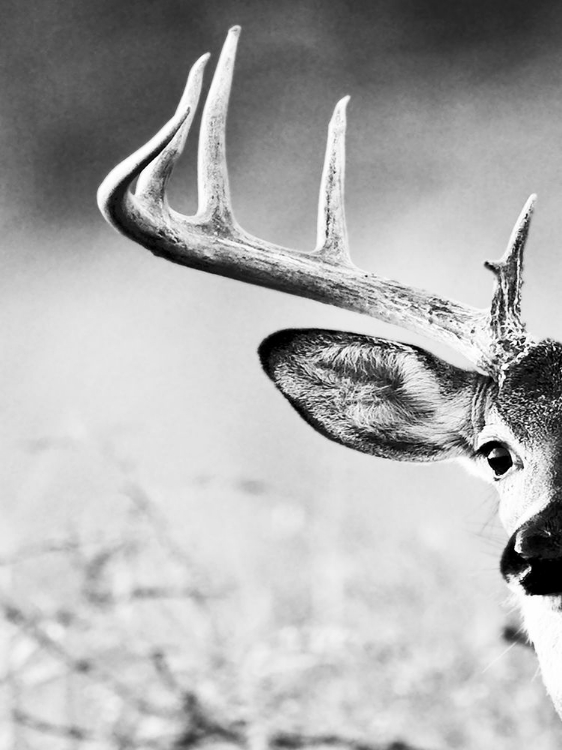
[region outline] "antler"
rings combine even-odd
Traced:
[[[535,197],[531,195],[516,225],[505,255],[500,261],[488,264],[498,278],[490,311],[477,309],[366,272],[354,266],[349,256],[344,207],[345,113],[348,96],[337,104],[329,126],[326,155],[321,182],[318,223],[318,240],[316,250],[308,253],[291,250],[254,237],[241,228],[234,217],[231,205],[225,153],[225,127],[239,28],[234,26],[227,35],[202,115],[198,165],[199,208],[195,216],[183,216],[169,207],[166,196],[167,182],[184,145],[199,99],[204,68],[209,55],[202,56],[191,69],[185,90],[175,115],[148,143],[114,169],[98,189],[98,204],[104,216],[116,229],[158,255],[179,264],[301,296],[371,316],[444,342],[464,355],[481,371],[496,376],[507,361],[520,352],[528,340],[519,316],[522,256]],[[131,185],[138,176],[136,191],[132,192]]]

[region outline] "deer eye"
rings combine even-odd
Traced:
[[[500,476],[506,473],[513,465],[513,459],[509,450],[503,445],[497,442],[490,442],[482,447],[480,451],[485,457],[490,467],[494,472],[496,476]]]

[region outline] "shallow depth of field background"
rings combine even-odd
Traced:
[[[540,200],[527,253],[524,314],[533,333],[561,338],[562,8],[556,2],[374,0],[370,2],[233,0],[18,3],[3,4],[0,62],[0,217],[2,230],[0,288],[0,508],[0,575],[2,588],[0,742],[1,748],[171,747],[195,715],[182,701],[187,693],[211,715],[241,726],[257,748],[278,732],[336,734],[380,743],[401,739],[420,749],[559,748],[562,731],[544,692],[532,651],[502,641],[503,625],[518,624],[497,571],[503,540],[492,491],[451,464],[424,466],[393,464],[356,454],[319,437],[291,410],[260,371],[255,348],[268,333],[283,327],[333,327],[426,343],[379,322],[168,264],[114,234],[96,212],[95,189],[108,170],[152,135],[175,109],[190,64],[207,50],[216,58],[229,25],[243,25],[228,125],[228,151],[235,212],[243,226],[260,237],[301,249],[314,247],[317,197],[327,123],[336,100],[350,93],[346,208],[353,259],[360,267],[482,307],[489,303],[492,279],[481,263],[500,256],[524,199],[536,191]],[[186,213],[195,209],[195,131],[173,180],[171,202]],[[459,357],[432,345],[433,350],[461,365]]]

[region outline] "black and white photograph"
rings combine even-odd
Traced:
[[[7,1],[2,5],[0,68],[0,750],[558,750],[562,745],[562,36],[562,5],[551,0],[329,0],[59,0],[53,3]]]

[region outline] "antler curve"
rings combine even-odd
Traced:
[[[496,273],[497,282],[490,310],[476,309],[361,270],[354,265],[349,256],[344,206],[345,133],[347,96],[337,104],[329,126],[327,148],[321,182],[316,250],[306,253],[285,248],[250,235],[235,220],[231,205],[225,150],[225,124],[240,26],[231,28],[221,54],[202,115],[198,160],[198,211],[193,217],[181,215],[167,205],[166,185],[186,140],[200,97],[204,67],[210,55],[203,55],[191,69],[185,90],[174,116],[149,142],[111,171],[98,190],[98,205],[106,220],[122,233],[160,256],[179,264],[304,297],[368,315],[443,342],[465,355],[479,370],[494,376],[528,341],[519,313],[522,255],[536,196],[531,196],[515,226],[506,253],[500,261],[486,264]],[[130,187],[137,177],[135,193]]]

